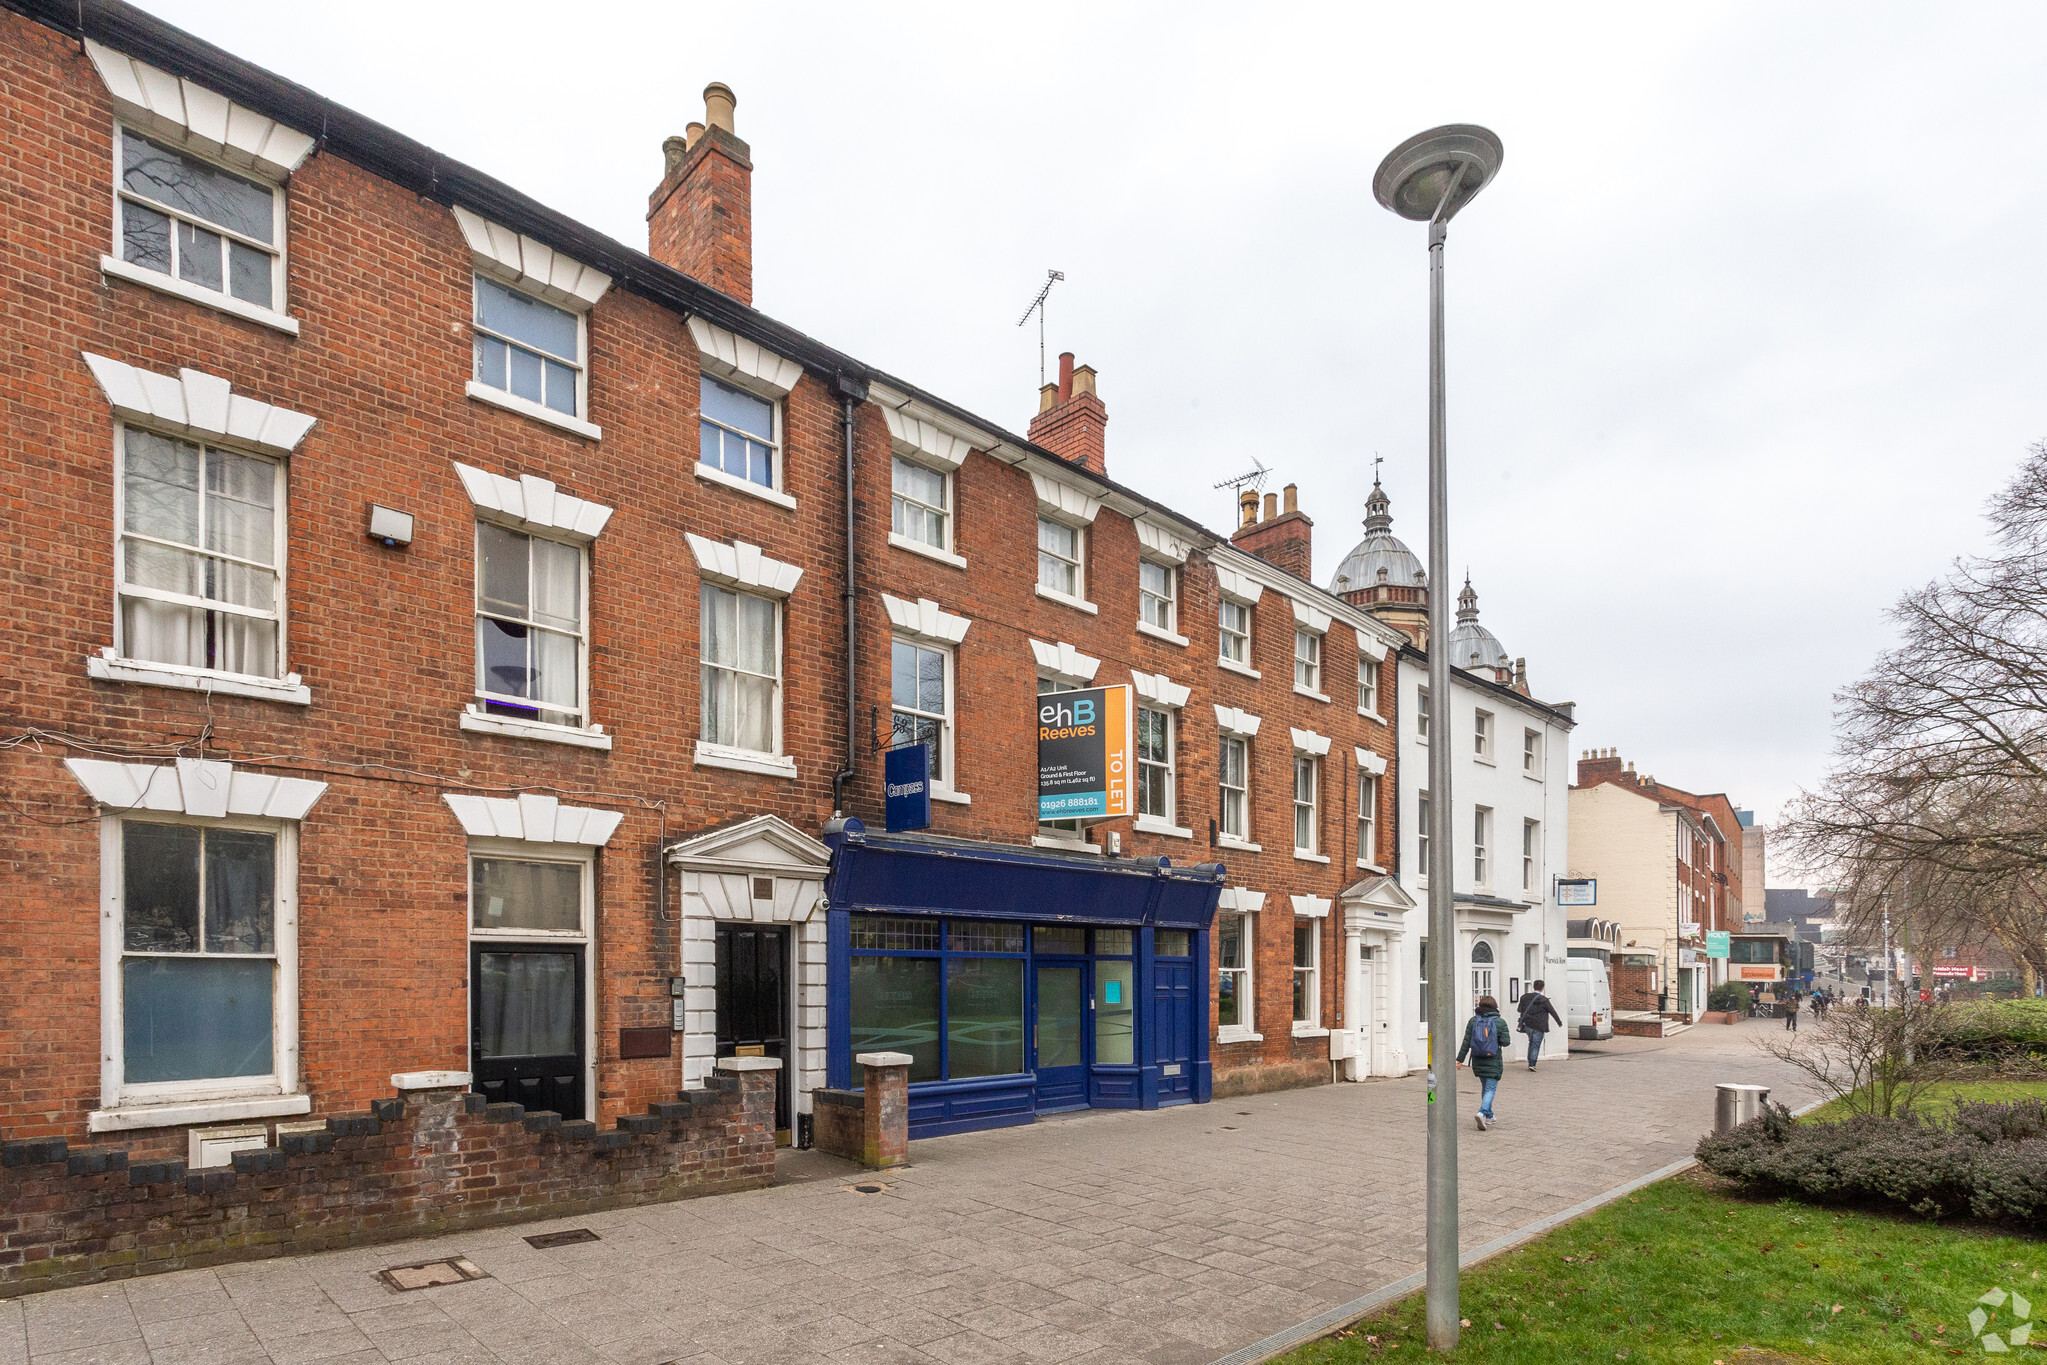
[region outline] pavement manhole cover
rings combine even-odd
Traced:
[[[585,1227],[563,1231],[527,1236],[523,1239],[530,1245],[537,1249],[549,1249],[561,1246],[600,1241],[599,1235]]]
[[[408,1265],[391,1267],[377,1273],[377,1277],[394,1291],[402,1292],[487,1278],[487,1274],[465,1257],[450,1257]]]
[[[891,1188],[887,1183],[870,1181],[857,1183],[845,1188],[847,1192],[863,1195],[872,1195],[886,1192]]]

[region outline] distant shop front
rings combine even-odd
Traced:
[[[1224,872],[1219,865],[1173,866],[1169,859],[1103,857],[906,832],[882,833],[848,817],[827,826],[826,924],[827,1084],[838,1089],[863,1084],[855,1054],[888,1050],[911,1055],[911,1137],[919,1138],[1029,1122],[1038,1114],[1088,1107],[1147,1109],[1210,1099],[1209,935]]]

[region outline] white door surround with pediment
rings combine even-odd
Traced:
[[[1370,1077],[1406,1075],[1409,1065],[1404,1045],[1405,996],[1400,968],[1408,914],[1418,906],[1393,877],[1378,874],[1358,881],[1338,894],[1344,929],[1344,1023],[1356,1039],[1341,1066],[1342,1079],[1356,1081]]]
[[[810,1113],[810,1092],[825,1083],[826,1013],[826,961],[823,882],[830,860],[829,848],[778,816],[762,815],[669,842],[665,855],[667,865],[679,871],[681,883],[681,972],[684,994],[675,1002],[675,1027],[683,1036],[684,1085],[699,1089],[714,1070],[716,1047],[716,941],[720,921],[789,925],[794,962],[790,964],[793,1056],[792,1079],[796,1113]]]

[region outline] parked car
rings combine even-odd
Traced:
[[[1602,1040],[1613,1036],[1612,1002],[1607,963],[1593,959],[1573,957],[1568,963],[1567,1025],[1575,1039]]]

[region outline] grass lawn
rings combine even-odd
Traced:
[[[1636,1365],[1733,1365],[1740,1347],[1768,1348],[1801,1360],[1878,1365],[1982,1354],[1966,1320],[1978,1297],[1994,1286],[2014,1288],[2032,1302],[2044,1347],[2047,1339],[2047,1242],[1786,1201],[1751,1200],[1725,1193],[1712,1177],[1695,1172],[1651,1186],[1465,1273],[1461,1282],[1462,1344],[1452,1357],[1430,1356],[1423,1347],[1423,1297],[1418,1293],[1345,1330],[1280,1358],[1289,1365],[1351,1365],[1364,1362],[1448,1359],[1473,1365],[1525,1365],[1624,1360]],[[2010,1327],[2008,1307],[1986,1330]]]
[[[1941,1117],[1953,1108],[1956,1101],[1996,1102],[2030,1098],[2047,1100],[2047,1080],[1936,1083],[1930,1086],[1918,1099],[1916,1108],[1925,1117]],[[1834,1121],[1849,1117],[1852,1112],[1841,1099],[1835,1099],[1806,1116],[1808,1121]]]

